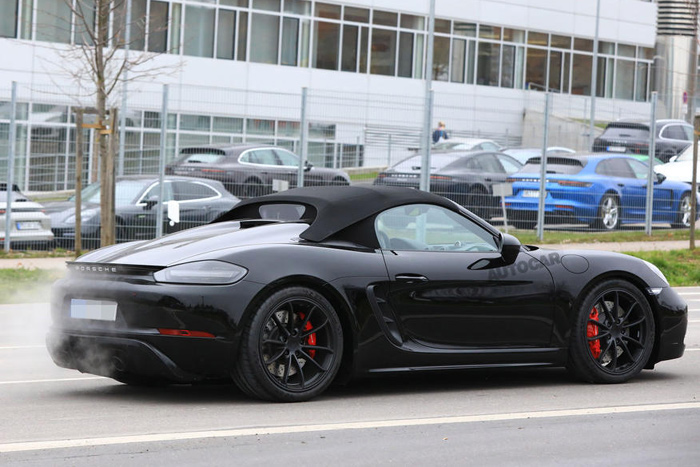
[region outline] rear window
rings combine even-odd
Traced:
[[[547,173],[556,174],[562,174],[571,175],[579,173],[585,165],[587,161],[576,160],[578,159],[556,158],[549,157],[547,160]],[[520,171],[519,173],[535,173],[539,174],[541,170],[540,164],[541,158],[531,158],[527,163]]]
[[[306,207],[304,205],[290,204],[267,204],[259,207],[259,214],[261,219],[272,220],[295,221],[300,220],[306,211]]]
[[[400,172],[418,172],[421,170],[422,156],[413,156],[398,163],[391,168],[394,170]],[[440,170],[447,165],[453,162],[458,158],[454,155],[445,155],[433,154],[431,157],[431,171]]]
[[[186,148],[181,151],[178,162],[183,163],[204,163],[206,164],[215,163],[225,155],[224,151],[208,148]]]
[[[636,127],[628,127],[608,126],[602,135],[603,138],[624,139],[649,139],[650,135],[649,130],[644,128]]]

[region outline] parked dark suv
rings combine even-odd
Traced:
[[[607,152],[649,155],[650,123],[646,121],[620,120],[608,124],[602,135],[594,140],[592,152]],[[665,119],[656,121],[656,157],[665,162],[685,149],[693,141],[693,127],[689,124],[682,120]]]

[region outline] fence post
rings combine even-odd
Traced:
[[[304,187],[304,175],[305,163],[308,157],[307,132],[308,128],[307,117],[307,110],[308,88],[303,86],[301,95],[300,136],[299,164],[297,178],[297,187]]]
[[[695,250],[695,230],[697,210],[697,204],[698,182],[697,176],[698,168],[698,141],[700,134],[700,115],[695,115],[694,120],[693,156],[691,187],[692,194],[691,197],[691,208],[690,229],[689,250]]]
[[[543,134],[543,141],[541,161],[539,197],[537,219],[537,236],[540,241],[543,240],[545,217],[546,182],[547,151],[548,143],[549,119],[549,112],[551,95],[548,91],[545,95],[544,121]]]
[[[161,135],[160,146],[159,169],[159,196],[158,203],[155,207],[157,208],[156,225],[156,238],[162,237],[163,234],[164,210],[165,205],[164,200],[165,191],[164,184],[165,159],[168,119],[168,111],[169,89],[167,84],[163,85],[163,90],[161,114]]]
[[[11,90],[11,95],[9,139],[8,164],[7,187],[7,195],[5,221],[4,248],[4,252],[9,252],[11,245],[12,215],[12,197],[14,181],[14,162],[16,147],[16,118],[17,82],[13,80]]]
[[[430,176],[431,154],[431,126],[433,111],[433,106],[434,92],[431,88],[426,97],[426,104],[424,128],[422,137],[423,141],[421,145],[424,149],[422,156],[421,163],[420,186],[420,190],[428,192],[430,191]]]
[[[647,235],[652,235],[653,202],[653,195],[655,178],[654,165],[654,160],[656,152],[655,146],[656,134],[656,114],[658,98],[658,93],[654,90],[651,97],[651,109],[650,132],[649,157],[649,167],[647,177],[646,208],[645,213],[645,231]]]
[[[122,97],[120,121],[120,141],[118,157],[118,170],[117,174],[121,177],[124,173],[125,146],[126,120],[127,103],[128,95],[127,88],[129,67],[128,66],[123,69]],[[126,12],[124,38],[124,61],[128,62],[131,38],[131,24],[132,0],[126,0]]]
[[[75,123],[76,125],[76,147],[75,196],[75,227],[74,248],[77,257],[82,253],[82,208],[83,168],[84,134],[83,135],[84,112],[83,107],[76,109]]]
[[[388,143],[387,162],[387,167],[389,167],[391,166],[391,162],[392,142],[392,136],[390,133],[388,136]]]

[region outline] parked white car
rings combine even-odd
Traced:
[[[10,245],[14,248],[15,243],[18,247],[25,247],[29,246],[44,249],[53,241],[54,236],[51,230],[51,222],[49,216],[44,213],[42,205],[30,200],[15,186],[12,193],[11,217],[12,223],[10,233]],[[6,183],[0,183],[0,244],[4,247],[7,217],[7,187]]]
[[[456,138],[443,139],[433,145],[431,150],[469,151],[500,151],[503,147],[494,140],[474,138],[464,138],[454,137]]]
[[[690,184],[692,180],[693,150],[692,144],[687,148],[672,162],[656,166],[655,171],[664,175],[670,180],[686,182]],[[698,164],[697,173],[697,179],[700,185],[700,164]]]

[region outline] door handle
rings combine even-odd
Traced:
[[[397,274],[394,278],[398,281],[405,282],[409,283],[424,282],[428,281],[428,278],[422,275],[414,274]]]
[[[485,181],[490,182],[493,180],[490,178],[485,178]]]
[[[625,185],[622,183],[621,183],[616,184],[620,187],[624,187]]]

